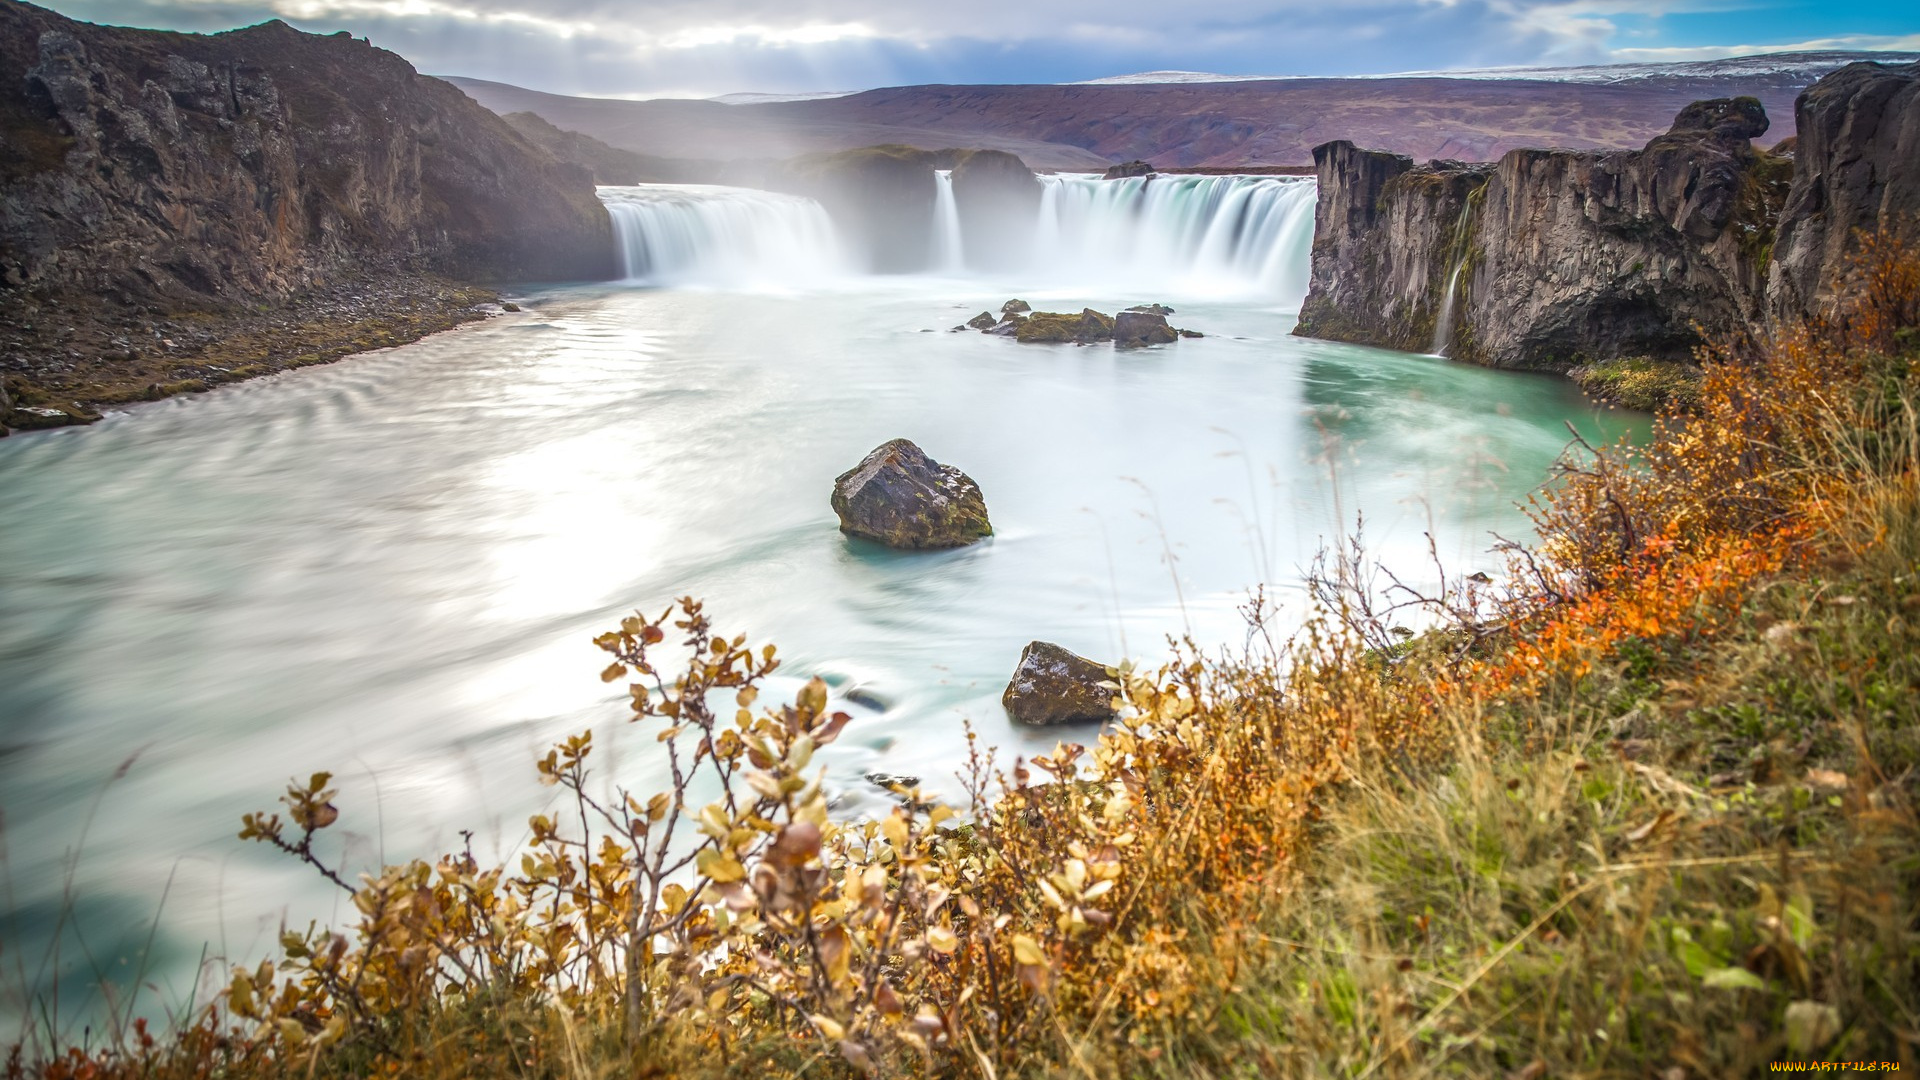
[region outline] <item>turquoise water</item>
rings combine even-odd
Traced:
[[[1049,749],[1062,733],[1013,730],[997,701],[1024,642],[1043,637],[1099,659],[1164,657],[1168,634],[1228,645],[1244,637],[1235,606],[1262,581],[1299,617],[1298,571],[1363,509],[1376,552],[1418,578],[1430,527],[1453,567],[1492,566],[1489,531],[1527,535],[1515,504],[1544,479],[1573,421],[1591,438],[1613,436],[1630,420],[1596,412],[1564,381],[1290,337],[1291,311],[1252,302],[1057,292],[1024,294],[1040,308],[1168,300],[1205,338],[1135,353],[1015,342],[946,328],[1017,293],[1022,284],[902,277],[777,294],[605,288],[530,295],[526,310],[402,348],[119,413],[93,427],[0,440],[0,811],[4,811],[6,993],[61,975],[66,1016],[85,1010],[94,970],[125,984],[145,969],[162,1004],[189,996],[201,958],[264,956],[282,923],[344,916],[329,886],[234,836],[241,812],[270,806],[289,775],[334,770],[344,816],[326,853],[353,870],[457,847],[466,828],[481,853],[508,853],[552,793],[536,783],[531,761],[556,739],[593,727],[605,777],[642,790],[660,782],[652,735],[625,727],[624,694],[601,685],[593,636],[636,608],[656,612],[682,593],[704,597],[721,630],[779,644],[792,680],[818,674],[867,692],[843,741],[822,755],[849,815],[883,805],[861,774],[881,769],[952,790],[966,721],[1009,754]],[[901,555],[845,539],[827,503],[833,478],[881,441],[903,435],[978,480],[998,531],[991,541],[952,553]],[[71,911],[58,959],[50,947],[62,911]]]

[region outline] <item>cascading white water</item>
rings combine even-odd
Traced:
[[[1043,276],[1071,282],[1112,282],[1136,289],[1260,295],[1297,305],[1307,290],[1317,184],[1312,179],[1241,176],[1163,176],[1117,180],[1069,176],[1045,176],[1038,228],[1035,269]]]
[[[1433,355],[1446,356],[1451,346],[1454,328],[1458,284],[1466,263],[1466,238],[1472,205],[1470,201],[1464,205],[1457,221],[1451,246],[1452,260],[1429,352]]]
[[[1012,274],[1039,287],[1096,288],[1132,295],[1196,295],[1265,298],[1296,307],[1307,291],[1317,184],[1310,178],[1250,176],[1165,176],[1111,180],[1088,176],[1044,176],[1030,264]],[[647,185],[599,189],[614,219],[622,273],[629,280],[648,284],[804,287],[847,272],[847,261],[826,211],[813,200],[743,188],[688,185]],[[960,212],[949,170],[937,171],[928,272],[944,275],[967,273]]]
[[[935,225],[932,269],[941,273],[958,273],[964,269],[963,254],[963,241],[958,207],[953,188],[951,170],[936,170],[936,184]]]
[[[621,272],[627,280],[657,285],[775,286],[799,287],[845,272],[847,264],[830,218],[816,201],[794,196],[732,187],[657,184],[628,187],[601,187],[598,192],[613,221]]]

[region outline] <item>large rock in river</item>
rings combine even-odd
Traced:
[[[1134,348],[1150,345],[1171,343],[1177,340],[1178,335],[1168,324],[1164,315],[1152,312],[1130,310],[1121,312],[1115,319],[1112,332],[1115,348]]]
[[[1026,646],[1003,696],[1003,705],[1013,720],[1033,726],[1108,720],[1114,713],[1116,690],[1109,684],[1114,680],[1104,666],[1049,642],[1033,641]]]
[[[1114,318],[1089,308],[1077,313],[1033,312],[1029,318],[1019,326],[1015,336],[1020,343],[1069,343],[1088,344],[1113,340]]]
[[[894,439],[871,451],[860,464],[837,478],[831,500],[844,532],[900,549],[933,549],[965,546],[993,534],[983,497],[976,483],[957,468],[936,462],[908,439]]]

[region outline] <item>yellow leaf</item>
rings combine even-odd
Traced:
[[[624,676],[627,672],[627,667],[622,663],[616,661],[603,670],[600,676],[603,682],[612,682]]]
[[[933,927],[926,932],[926,939],[930,947],[942,954],[950,954],[957,950],[959,943],[959,938],[952,930],[944,927]]]
[[[696,857],[696,868],[697,872],[717,883],[723,884],[741,880],[745,877],[745,870],[741,863],[731,855],[710,848],[701,851]]]
[[[896,812],[881,821],[880,827],[886,839],[896,852],[905,853],[908,847],[909,831],[907,822]]]
[[[831,1040],[843,1040],[845,1036],[844,1026],[826,1015],[815,1014],[810,1019],[823,1036]]]
[[[1012,948],[1017,963],[1032,965],[1041,965],[1046,963],[1046,954],[1038,942],[1025,934],[1017,934],[1012,937]]]

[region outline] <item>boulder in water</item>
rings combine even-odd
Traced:
[[[963,547],[993,534],[979,486],[956,467],[935,462],[910,440],[894,439],[871,451],[859,465],[836,478],[831,503],[846,534],[867,538],[893,548],[913,550]]]
[[[1121,313],[1114,319],[1112,337],[1116,348],[1133,348],[1175,342],[1178,336],[1161,314],[1129,310]]]
[[[966,322],[966,325],[978,330],[986,330],[995,325],[998,320],[988,311],[983,311]]]
[[[1153,176],[1156,171],[1153,165],[1146,161],[1138,159],[1111,166],[1104,174],[1103,179],[1116,179]]]
[[[1116,691],[1109,669],[1050,642],[1032,641],[1025,647],[1012,677],[1003,694],[1003,706],[1015,722],[1040,726],[1066,723],[1104,721],[1114,716]]]
[[[1128,312],[1144,312],[1164,316],[1174,314],[1176,309],[1157,303],[1136,305],[1123,309]]]
[[[1016,298],[1008,301],[1002,305],[1001,310],[1002,314],[1024,313],[1032,311],[1030,306],[1026,301]]]
[[[1077,314],[1045,312],[1036,312],[1018,327],[1015,337],[1021,343],[1070,343],[1087,344],[1112,340],[1114,324],[1112,317],[1088,308]]]
[[[995,325],[982,332],[998,336],[1016,336],[1022,324],[1026,321],[1022,316],[1010,315]]]

